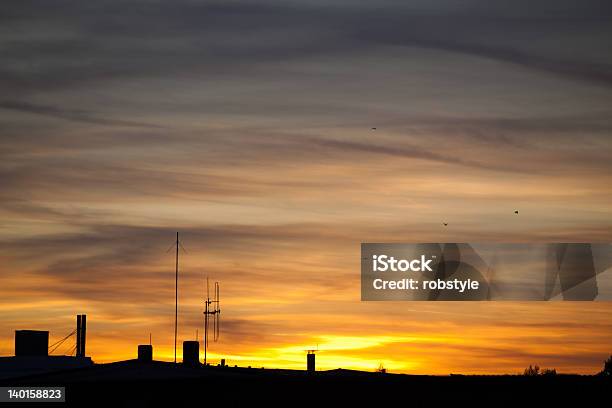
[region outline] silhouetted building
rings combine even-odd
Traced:
[[[138,345],[138,360],[144,362],[151,362],[153,358],[153,349],[152,345]]]
[[[183,341],[183,364],[195,366],[199,364],[199,341]]]
[[[15,356],[48,356],[49,336],[49,331],[23,330],[17,330],[15,333]]]
[[[75,333],[76,344],[70,342],[65,344],[72,344],[76,353],[76,357],[68,356],[49,355],[49,331],[19,330],[15,331],[15,357],[0,357],[0,379],[16,377],[93,366],[91,359],[85,356],[85,315],[78,315],[77,320],[77,330],[59,341],[53,344],[51,351],[52,353]]]

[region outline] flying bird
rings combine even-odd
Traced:
[[[517,210],[515,210],[514,213],[517,214],[520,212]]]
[[[376,127],[372,127],[371,130],[376,130],[377,128]]]
[[[447,223],[443,223],[444,226],[447,226],[449,224]]]

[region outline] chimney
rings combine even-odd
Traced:
[[[77,321],[76,344],[76,357],[85,357],[86,333],[86,315],[77,315]]]
[[[315,352],[313,351],[308,351],[307,356],[307,371],[310,372],[315,372]]]
[[[183,364],[187,366],[195,366],[199,365],[199,341],[183,341]]]
[[[153,349],[152,345],[148,344],[149,345],[138,345],[138,361],[145,362],[151,362],[152,360],[153,353]]]

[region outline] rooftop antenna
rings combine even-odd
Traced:
[[[176,365],[177,359],[177,343],[178,321],[178,278],[179,256],[179,246],[185,253],[186,251],[182,245],[179,240],[179,231],[176,234],[176,242],[165,252],[169,252],[174,245],[176,249],[175,264],[175,319],[174,342],[174,362]]]
[[[174,344],[174,362],[176,365],[177,359],[177,340],[178,318],[178,273],[179,251],[179,234],[177,231],[176,238],[176,251],[175,274],[175,321]]]
[[[212,316],[212,332],[213,342],[217,342],[219,338],[220,328],[220,289],[219,282],[214,282],[214,297],[211,301],[209,290],[209,279],[207,276],[206,281],[206,295],[204,317],[205,315],[204,324],[204,365],[207,365],[207,351],[209,339],[209,326],[210,320],[209,316]]]

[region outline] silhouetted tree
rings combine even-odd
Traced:
[[[526,376],[552,376],[557,374],[557,373],[556,369],[552,368],[552,369],[545,368],[541,369],[538,365],[531,366],[531,364],[529,367],[525,369],[523,375]]]
[[[612,376],[612,354],[604,363],[604,367],[602,371],[598,374],[605,376]]]
[[[522,375],[529,376],[536,376],[539,374],[540,370],[539,366],[537,365],[533,366],[533,368],[530,364],[529,367],[524,370],[524,374]]]

